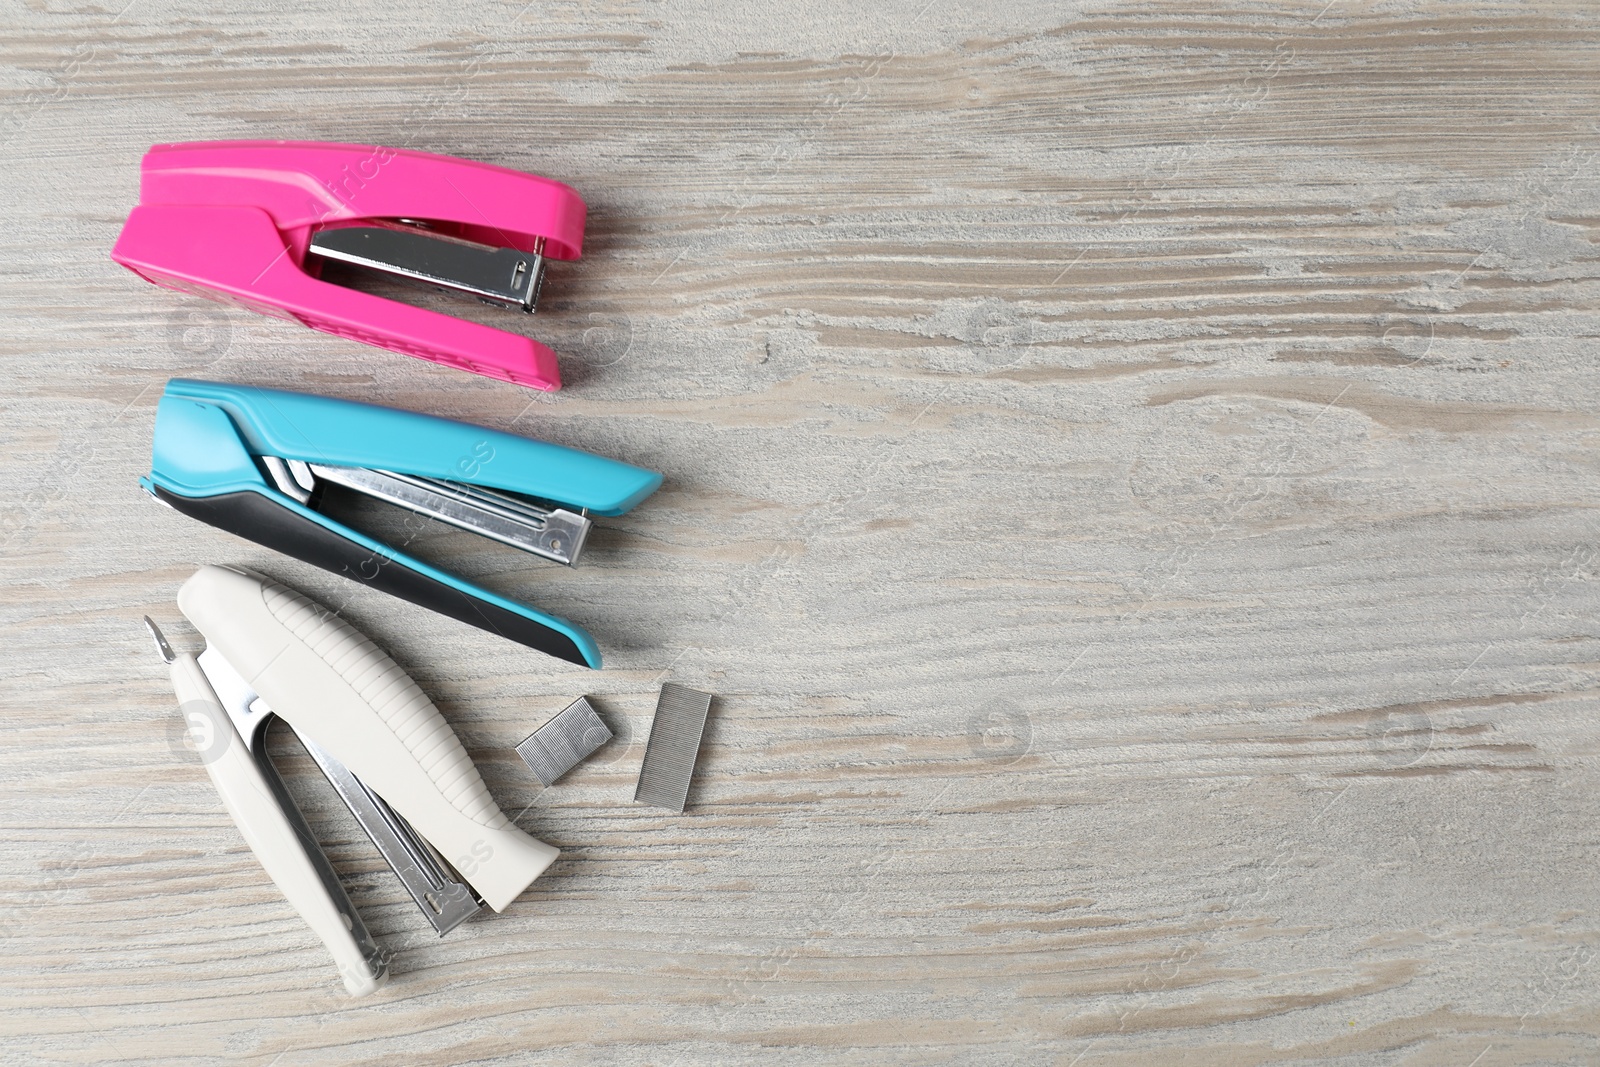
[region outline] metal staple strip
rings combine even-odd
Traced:
[[[662,688],[641,768],[634,801],[678,812],[683,812],[712,696],[675,683],[668,683]]]

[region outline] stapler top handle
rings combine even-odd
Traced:
[[[663,483],[659,473],[582,451],[472,424],[373,404],[253,386],[175,378],[164,389],[153,446],[156,472],[173,479],[172,487],[188,494],[209,494],[243,486],[219,480],[219,471],[233,469],[231,447],[240,446],[254,456],[274,456],[332,465],[397,471],[483,486],[557,502],[604,516],[624,515]],[[214,434],[182,420],[203,417],[189,409],[196,405],[217,409],[227,428]],[[245,474],[245,481],[254,486],[260,474]]]

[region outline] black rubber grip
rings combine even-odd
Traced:
[[[158,498],[185,515],[277,551],[577,665],[590,666],[575,642],[562,632],[464,592],[376,552],[256,492],[246,491],[201,498],[182,497],[156,486]]]

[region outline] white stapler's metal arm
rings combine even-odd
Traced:
[[[359,943],[357,932],[365,932],[346,898],[336,902],[324,875],[317,869],[308,848],[242,738],[238,734],[192,654],[180,654],[169,664],[179,706],[204,756],[205,767],[232,818],[267,873],[332,954],[350,994],[357,997],[373,992],[385,982],[388,973],[372,946]]]
[[[179,608],[271,708],[301,736],[313,740],[397,811],[458,870],[488,905],[500,912],[560,854],[514,826],[496,805],[462,745],[431,701],[393,660],[339,618],[285,587],[237,570],[206,565],[184,584],[178,595]]]

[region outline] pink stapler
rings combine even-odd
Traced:
[[[580,256],[587,208],[576,192],[560,182],[504,168],[409,150],[316,142],[242,141],[154,145],[143,158],[140,204],[131,211],[111,258],[155,284],[229,303],[351,339],[542,390],[560,388],[556,357],[551,348],[525,337],[321,280],[322,263],[329,260],[479,297],[487,302],[533,312],[548,259],[574,260]]]

